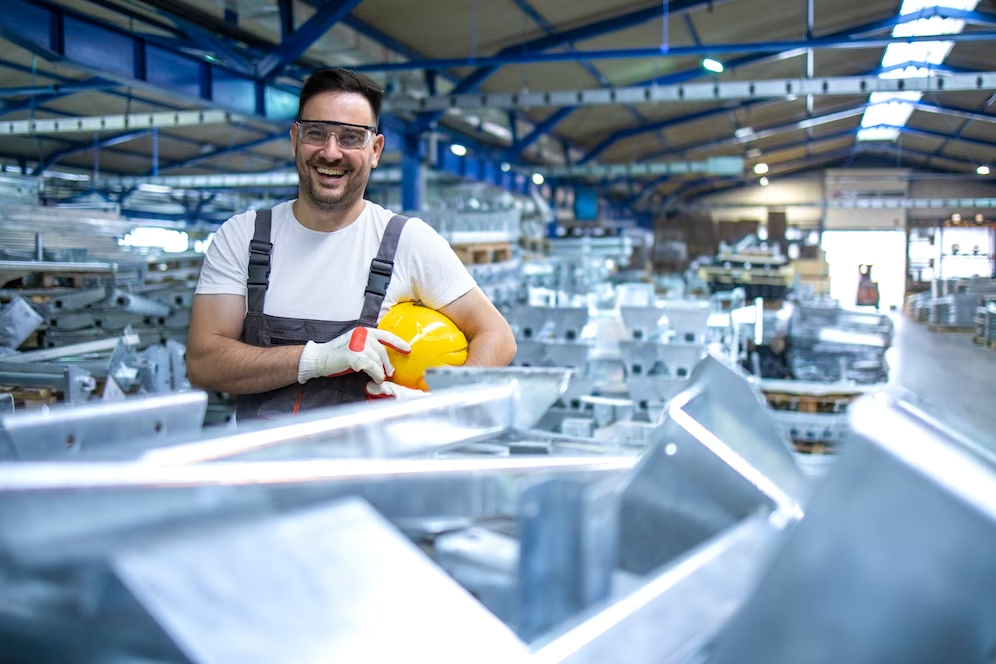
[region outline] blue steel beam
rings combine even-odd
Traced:
[[[916,111],[947,115],[973,121],[980,121],[996,123],[996,115],[970,111],[935,103],[920,101],[911,104]]]
[[[815,38],[811,40],[795,40],[714,44],[670,47],[665,54],[657,47],[550,52],[511,52],[483,58],[453,58],[416,61],[376,63],[356,66],[357,71],[378,72],[465,67],[478,65],[483,69],[494,69],[507,65],[514,65],[572,62],[582,60],[627,59],[698,56],[716,56],[739,53],[768,53],[792,50],[861,49],[885,47],[893,44],[938,41],[938,35],[913,35],[897,37],[891,36],[848,38]],[[996,41],[996,31],[978,31],[944,35],[943,41],[956,43],[988,41]],[[469,91],[465,89],[452,92],[458,94]]]
[[[571,107],[566,107],[557,110],[547,118],[541,122],[535,125],[533,130],[519,141],[513,143],[505,153],[505,159],[510,161],[514,160],[522,154],[521,153],[549,132],[575,109]]]
[[[872,22],[830,34],[825,38],[844,39],[850,39],[880,32],[884,30],[891,29],[900,23],[908,21],[909,17],[892,16],[886,19]],[[731,71],[748,66],[795,57],[807,53],[805,48],[793,48],[781,52],[747,55],[724,63],[727,70]],[[634,84],[639,86],[654,85],[668,86],[682,84],[711,74],[699,66],[691,69],[672,73],[665,76],[648,79]],[[600,153],[612,144],[603,142],[598,148]],[[627,134],[621,137],[628,137],[638,134]]]
[[[663,8],[660,4],[543,37],[524,41],[501,49],[496,57],[506,57],[512,54],[533,53],[596,37],[641,25],[663,15]],[[450,94],[460,94],[474,90],[492,75],[500,66],[480,66],[472,73],[457,83]],[[710,7],[732,0],[670,0],[669,9],[670,15],[679,16],[706,7]],[[426,114],[420,121],[420,128],[424,129],[440,117],[441,113]],[[475,61],[462,66],[474,66],[479,63]],[[659,49],[656,55],[660,55]]]
[[[362,0],[327,0],[303,25],[258,63],[256,72],[259,78],[268,80],[280,75],[284,68],[299,58],[304,52],[355,8]]]
[[[107,148],[135,140],[151,134],[152,130],[147,129],[119,134],[98,141],[94,143],[87,143],[55,152],[39,163],[34,171],[34,175],[39,175],[46,169],[51,167],[65,158],[95,150]]]
[[[734,136],[701,143],[677,146],[673,150],[653,153],[639,157],[641,162],[651,161],[664,157],[684,155],[694,152],[741,144],[746,144],[757,140],[761,140],[789,132],[832,123],[861,115],[870,104],[864,103],[856,107],[777,126],[765,128],[743,137]]]
[[[556,33],[556,28],[526,0],[513,0],[517,7],[545,31],[549,35]],[[521,153],[552,128],[569,113],[561,115],[558,110],[558,119],[552,124],[541,123],[543,127],[550,127],[544,132],[537,134],[535,130],[529,134],[530,142],[520,144],[517,138],[513,136],[513,142],[508,152],[510,159],[517,158]],[[580,65],[602,88],[611,87],[611,82],[596,68],[590,62],[580,61]],[[640,123],[647,123],[646,119],[634,105],[625,105],[626,110]],[[570,49],[576,49],[575,43],[569,43],[565,46]],[[662,134],[660,134],[661,142],[666,145]],[[434,70],[426,70],[427,73]]]
[[[973,146],[992,150],[996,150],[996,142],[989,141],[973,138],[969,138],[959,135],[954,135],[933,131],[913,128],[908,126],[898,127],[902,134],[917,137],[942,139],[946,142],[938,149],[938,152],[945,147],[948,142],[955,141],[967,144]],[[937,153],[933,153],[937,156],[944,156]]]
[[[62,93],[69,94],[86,91],[102,90],[120,87],[118,83],[96,79],[87,79],[74,83],[25,86],[0,88],[0,98],[6,98],[18,96],[34,96],[58,94]]]
[[[6,0],[5,11],[0,12],[0,36],[50,61],[63,62],[131,87],[152,88],[167,92],[197,105],[217,107],[268,121],[284,120],[294,116],[297,108],[297,93],[274,85],[269,85],[221,65],[199,59],[179,50],[151,44],[123,29],[71,10],[43,7],[20,0]]]
[[[748,109],[766,104],[775,103],[770,100],[760,100],[741,103],[731,108],[724,107],[711,109],[659,121],[640,126],[633,127],[615,132],[593,148],[580,160],[580,164],[587,163],[599,155],[617,141],[644,133],[658,131],[701,120],[726,114],[732,111]]]
[[[294,0],[278,0],[278,10],[280,19],[281,31],[281,40],[283,41],[292,35],[295,29],[293,5]]]
[[[176,161],[163,165],[158,170],[162,173],[197,166],[205,162],[218,158],[242,153],[263,159],[269,159],[277,164],[283,161],[268,155],[258,155],[249,151],[253,148],[283,138],[288,138],[288,133],[284,131],[271,134],[262,138],[225,148],[218,148],[210,152],[187,159]]]

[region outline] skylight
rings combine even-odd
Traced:
[[[858,141],[879,140],[895,141],[900,133],[899,128],[905,125],[913,111],[913,106],[923,95],[918,92],[902,92],[898,93],[873,93],[869,100],[870,106],[864,113],[857,136]],[[879,78],[925,77],[938,73],[930,68],[941,65],[952,49],[954,42],[938,40],[909,43],[894,43],[887,47],[882,60],[882,67],[894,69],[879,74]],[[963,31],[965,24],[963,20],[934,17],[915,20],[895,26],[891,34],[896,37],[956,34]],[[980,0],[903,0],[900,12],[901,16],[940,7],[971,11],[975,9]]]

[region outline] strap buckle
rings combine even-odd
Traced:
[[[248,276],[247,284],[251,286],[267,286],[270,273],[270,260],[273,243],[260,240],[252,239],[249,246],[250,254],[249,253]]]
[[[390,282],[393,271],[393,262],[383,260],[375,257],[371,262],[367,285],[365,293],[375,295],[382,297],[386,295],[387,289]]]

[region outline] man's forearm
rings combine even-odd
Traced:
[[[194,387],[225,392],[232,394],[257,394],[297,383],[299,361],[304,346],[255,347],[236,340],[218,335],[203,343],[203,347],[195,349],[188,346],[187,355],[187,365],[188,377]]]
[[[507,366],[514,358],[516,351],[516,346],[514,337],[508,329],[480,332],[470,340],[468,348],[468,356],[464,366]]]

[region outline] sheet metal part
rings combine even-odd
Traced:
[[[853,434],[845,451],[808,506],[806,518],[791,533],[770,564],[756,592],[720,640],[710,664],[803,661],[815,663],[900,661],[914,664],[943,661],[988,662],[996,647],[996,502],[996,460],[991,454],[909,403],[882,393],[862,399],[851,407]]]
[[[173,434],[202,431],[208,396],[202,392],[183,392],[147,397],[136,397],[118,401],[101,401],[72,406],[55,407],[47,412],[26,411],[0,419],[0,447],[6,442],[15,460],[29,461],[68,459],[93,454],[122,445],[134,445],[139,441],[153,440]]]

